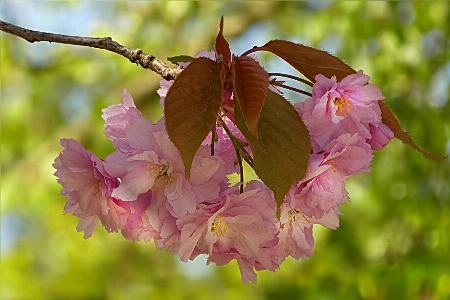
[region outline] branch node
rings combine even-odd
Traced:
[[[136,63],[138,66],[139,62],[140,56],[142,52],[142,50],[140,49],[134,49],[131,53],[130,60],[132,63]]]

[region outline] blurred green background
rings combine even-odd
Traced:
[[[61,150],[59,139],[65,137],[75,138],[101,158],[114,150],[103,134],[101,109],[121,101],[121,90],[126,87],[145,117],[157,121],[161,112],[156,91],[160,77],[152,72],[132,64],[123,57],[106,51],[75,46],[44,43],[32,44],[0,31],[1,43],[1,276],[0,299],[443,299],[450,299],[450,160],[430,161],[397,140],[392,141],[387,148],[377,153],[373,163],[373,172],[352,178],[347,185],[352,202],[343,204],[340,229],[315,228],[315,257],[302,261],[286,260],[277,272],[259,271],[257,284],[242,285],[236,262],[223,267],[205,266],[206,257],[202,256],[187,264],[181,263],[176,255],[155,249],[153,243],[125,241],[118,233],[108,234],[99,226],[88,241],[76,230],[77,218],[62,214],[66,199],[59,195],[60,189],[53,174],[52,162]],[[224,34],[236,55],[255,45],[261,45],[271,39],[286,39],[326,50],[338,56],[357,70],[362,68],[384,92],[388,104],[419,145],[439,155],[450,155],[450,5],[448,1],[400,2],[220,2],[168,2],[130,1],[68,2],[0,1],[0,19],[31,29],[80,36],[110,36],[123,45],[141,49],[162,59],[181,54],[193,55],[201,49],[212,50],[220,16],[225,16]],[[263,53],[260,58],[267,71],[293,73],[283,62]]]

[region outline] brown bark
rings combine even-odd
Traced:
[[[144,68],[152,70],[167,80],[174,79],[181,73],[182,69],[178,67],[172,68],[168,67],[164,62],[152,55],[144,53],[139,49],[129,48],[121,45],[110,37],[97,38],[73,36],[56,34],[31,30],[14,25],[0,20],[0,30],[22,38],[31,43],[45,41],[50,42],[84,46],[107,50],[123,56],[129,59],[133,63],[139,64]]]

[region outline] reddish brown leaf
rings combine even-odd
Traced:
[[[185,168],[186,179],[190,177],[190,169],[195,153],[215,123],[220,106],[222,93],[222,88],[220,76],[220,72],[222,65],[222,61],[216,62],[204,57],[200,57],[191,62],[176,79],[172,86],[169,90],[165,99],[164,106],[166,130],[171,140],[180,152]]]
[[[246,56],[240,57],[233,57],[232,68],[231,68],[233,88],[234,95],[240,107],[247,126],[249,130],[254,136],[258,136],[258,130],[257,126],[261,111],[267,94],[269,82],[269,74],[253,59]]]
[[[259,122],[259,137],[257,138],[250,133],[247,127],[241,109],[237,103],[235,109],[236,124],[246,138],[252,150],[254,162],[253,165],[255,171],[258,176],[274,193],[275,199],[279,208],[288,192],[294,183],[302,179],[306,174],[310,153],[312,149],[309,133],[301,118],[291,104],[280,95],[269,90],[261,114]]]
[[[324,51],[288,41],[282,40],[272,40],[267,43],[258,49],[269,51],[280,57],[295,68],[307,78],[313,82],[315,82],[315,77],[318,73],[330,78],[335,75],[339,82],[348,75],[355,73],[355,71],[340,59]]]
[[[390,109],[386,105],[383,101],[379,101],[380,108],[382,113],[382,122],[388,126],[394,133],[395,137],[416,150],[422,153],[426,158],[431,159],[445,159],[447,156],[438,156],[424,150],[417,146],[411,138],[408,133],[403,130],[400,125],[397,119]]]
[[[223,35],[223,17],[222,15],[220,22],[220,27],[219,32],[216,39],[215,50],[216,54],[218,55],[222,55],[224,63],[229,66],[231,59],[231,53],[228,42],[226,40]]]

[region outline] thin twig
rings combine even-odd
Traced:
[[[243,194],[244,180],[244,171],[242,161],[242,157],[240,153],[240,148],[238,144],[239,144],[234,137],[231,132],[226,125],[224,121],[222,124],[222,125],[229,137],[232,142],[235,149],[236,154],[239,166],[240,172],[240,180],[241,184],[239,189],[241,194],[242,192]]]
[[[84,37],[64,35],[43,32],[31,30],[14,25],[0,20],[0,30],[22,38],[31,43],[43,41],[75,45],[84,46],[107,50],[123,56],[129,59],[133,63],[139,64],[144,68],[152,70],[167,80],[175,79],[182,71],[182,69],[178,67],[172,68],[168,67],[164,62],[155,57],[155,56],[143,53],[141,49],[129,48],[121,45],[109,37],[99,38]]]
[[[235,149],[236,153],[240,170],[240,180],[241,184],[240,189],[240,193],[243,193],[244,181],[244,171],[242,162],[242,158],[240,154],[238,149],[236,147]]]
[[[312,94],[310,93],[296,88],[282,84],[276,86],[279,87],[283,88],[302,94],[307,96],[312,97]]]
[[[215,141],[217,133],[216,130],[216,123],[215,123],[211,132],[211,156],[214,156],[215,152]]]
[[[242,156],[247,163],[253,168],[253,159],[252,157],[242,144],[238,142]]]
[[[235,149],[239,149],[240,153],[245,154],[241,156],[253,169],[253,159],[246,150],[242,147],[226,125],[224,121],[221,125],[225,130],[227,134],[230,138]]]
[[[312,87],[313,87],[313,83],[309,81],[296,76],[291,75],[282,73],[269,73],[270,76],[279,76],[289,78],[295,80],[296,80]]]

